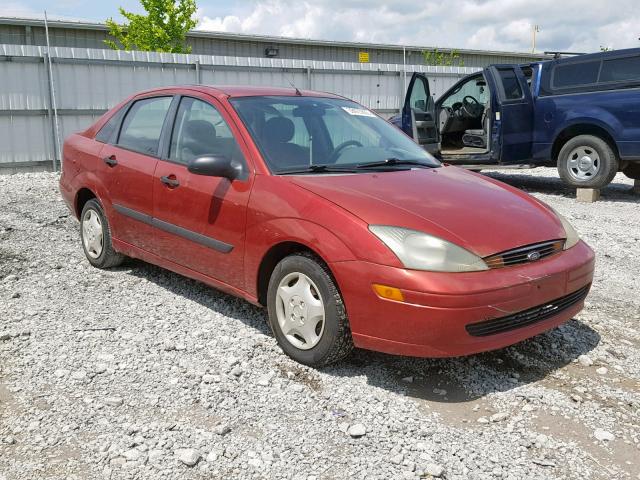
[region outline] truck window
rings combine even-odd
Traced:
[[[505,100],[517,100],[523,98],[523,93],[522,89],[513,69],[511,68],[505,69],[498,69],[500,75],[505,95]]]
[[[574,63],[556,66],[553,72],[553,88],[567,88],[585,85],[594,84],[597,82],[600,65],[600,60],[596,61]]]
[[[629,57],[606,60],[603,63],[599,81],[602,82],[613,82],[640,79],[640,56],[632,56],[634,57]]]

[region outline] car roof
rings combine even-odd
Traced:
[[[301,96],[314,97],[337,98],[345,98],[338,95],[325,92],[283,87],[258,86],[244,85],[178,85],[156,88],[137,93],[136,96],[170,91],[183,90],[191,90],[209,94],[215,97],[224,97],[228,98],[239,97],[262,96]]]

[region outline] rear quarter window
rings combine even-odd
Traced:
[[[608,60],[604,60],[599,81],[602,82],[612,82],[634,80],[640,79],[640,56],[635,56],[629,57]]]

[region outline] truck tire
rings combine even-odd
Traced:
[[[622,170],[623,174],[629,178],[636,180],[640,180],[640,162],[629,162]]]
[[[615,176],[618,170],[618,160],[615,153],[609,144],[601,138],[591,135],[579,135],[568,140],[560,151],[557,162],[558,171],[561,178],[566,184],[578,188],[601,188],[609,184]]]

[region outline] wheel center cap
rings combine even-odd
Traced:
[[[291,301],[292,305],[291,312],[293,317],[301,326],[305,323],[306,311],[305,305],[302,299],[298,296],[294,296]]]
[[[586,171],[590,169],[592,166],[593,162],[590,156],[584,156],[580,158],[579,162],[579,166],[580,170]]]

